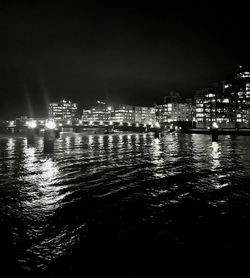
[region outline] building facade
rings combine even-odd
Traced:
[[[192,99],[185,99],[181,98],[179,93],[171,92],[169,95],[164,97],[164,102],[165,103],[156,105],[156,110],[157,110],[156,114],[157,120],[160,123],[165,124],[179,122],[191,122],[193,117],[193,110]]]
[[[78,104],[76,103],[72,103],[71,101],[62,99],[58,102],[54,102],[49,104],[49,117],[54,119],[57,120],[73,120],[77,118],[78,116]]]
[[[213,125],[211,124],[216,121],[216,104],[217,96],[216,89],[212,87],[208,87],[210,88],[205,88],[198,91],[197,91],[195,96],[196,102],[195,100],[196,106],[196,128],[209,128]]]
[[[134,106],[125,104],[107,105],[105,104],[101,106],[100,105],[92,107],[91,109],[83,109],[82,120],[85,121],[96,121],[101,122],[110,121],[122,123],[127,123],[150,124],[154,124],[155,120],[155,107],[148,107]]]
[[[195,101],[196,106],[195,108],[196,116],[195,114],[196,126],[198,128],[211,128],[213,123],[216,122],[220,128],[250,128],[250,72],[240,67],[235,73],[228,77],[223,82],[217,83],[217,86],[203,89],[196,92]]]

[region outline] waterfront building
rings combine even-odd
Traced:
[[[78,104],[76,103],[74,103],[68,100],[64,100],[64,99],[58,102],[54,102],[49,104],[49,117],[54,119],[57,120],[73,120],[77,118],[78,112]]]
[[[92,109],[83,109],[82,120],[85,121],[110,121],[112,117],[112,114],[114,110],[113,106],[108,106],[103,104],[99,104],[97,105],[90,108]]]
[[[185,99],[181,98],[179,93],[173,92],[172,91],[169,95],[164,97],[164,102],[165,103],[156,105],[156,117],[158,122],[165,124],[177,122],[191,122],[193,117],[193,110],[192,99]]]
[[[216,121],[216,88],[210,87],[206,88],[204,88],[198,91],[196,91],[195,100],[196,98],[196,128],[211,128],[212,124],[212,123]]]
[[[155,115],[155,107],[150,107],[134,106],[125,104],[107,105],[104,103],[101,105],[94,106],[89,109],[83,109],[82,120],[85,121],[103,121],[101,122],[109,121],[123,123],[129,123],[150,124],[154,124],[156,116]]]
[[[233,75],[227,78],[223,83],[223,87],[222,102],[226,103],[227,108],[225,111],[224,118],[221,124],[224,127],[227,122],[230,127],[237,128],[250,128],[250,72],[239,65],[237,72]]]
[[[134,107],[135,115],[135,122],[141,124],[153,125],[155,123],[156,119],[156,108],[154,107],[136,106]]]
[[[196,115],[195,114],[196,126],[198,128],[211,128],[213,123],[216,122],[220,128],[250,128],[250,72],[240,67],[235,73],[227,77],[223,82],[219,82],[215,85],[208,88],[202,89],[196,92],[195,101],[196,105],[195,109]]]
[[[135,123],[135,113],[134,108],[132,105],[122,104],[117,104],[119,105],[115,105],[114,110],[113,116],[112,120],[115,122],[122,122]]]

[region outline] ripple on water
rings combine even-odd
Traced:
[[[178,244],[186,245],[195,244],[197,237],[201,240],[197,230],[207,238],[213,238],[218,246],[221,242],[217,240],[212,230],[223,230],[221,223],[228,228],[229,237],[234,238],[233,225],[249,230],[245,225],[250,212],[249,200],[250,196],[249,186],[250,182],[250,141],[240,137],[236,139],[226,136],[218,142],[211,142],[210,136],[194,134],[180,135],[166,134],[157,139],[149,134],[79,135],[65,135],[56,142],[54,152],[50,154],[43,153],[43,139],[38,139],[33,147],[28,147],[25,138],[0,138],[0,212],[13,231],[14,248],[20,264],[28,268],[47,270],[53,265],[54,272],[60,258],[64,257],[70,267],[71,254],[74,255],[75,249],[84,246],[83,239],[110,240],[121,238],[139,239],[143,237],[163,239],[171,245]]]

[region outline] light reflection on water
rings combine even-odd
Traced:
[[[82,238],[92,233],[100,234],[102,230],[110,232],[120,234],[121,228],[126,235],[126,229],[130,230],[142,220],[154,230],[165,232],[172,227],[168,226],[173,220],[168,211],[187,202],[199,200],[209,207],[215,207],[223,214],[230,214],[230,210],[225,209],[232,203],[236,195],[245,210],[243,214],[250,213],[241,201],[241,197],[249,200],[250,166],[249,140],[238,136],[236,140],[228,136],[221,136],[219,142],[212,142],[210,136],[193,134],[188,135],[176,134],[169,134],[156,138],[151,134],[130,134],[86,135],[78,134],[72,135],[66,134],[55,142],[54,153],[47,155],[43,153],[43,138],[38,138],[33,146],[28,146],[25,138],[0,138],[1,164],[1,178],[0,189],[2,194],[0,208],[3,214],[22,222],[22,229],[25,239],[19,231],[20,227],[13,227],[15,240],[22,246],[18,251],[18,257],[20,262],[25,265],[29,265],[31,256],[36,268],[47,269],[50,263],[72,251]],[[127,222],[125,227],[120,223],[125,211]],[[134,203],[138,204],[135,210],[130,211],[130,206]],[[202,211],[196,211],[192,214],[198,213],[200,218]],[[16,221],[10,221],[14,226]],[[186,210],[181,213],[185,216]],[[146,227],[143,232],[148,232]]]

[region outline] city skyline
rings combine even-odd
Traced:
[[[89,106],[97,99],[110,100],[120,103],[148,105],[160,99],[172,90],[180,92],[185,96],[192,96],[195,90],[206,86],[215,81],[222,79],[240,64],[249,65],[249,39],[247,35],[247,10],[244,5],[233,4],[222,5],[204,2],[201,4],[194,2],[180,6],[173,4],[165,6],[157,2],[153,4],[121,3],[115,5],[86,1],[81,5],[77,5],[61,2],[60,5],[38,2],[34,4],[9,2],[1,7],[1,34],[4,42],[1,46],[0,85],[1,102],[0,117],[19,115],[30,109],[38,116],[42,116],[49,102],[64,98]]]

